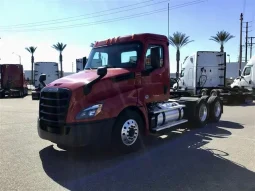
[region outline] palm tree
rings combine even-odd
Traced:
[[[174,35],[170,36],[169,37],[169,44],[171,45],[177,49],[176,55],[177,67],[176,77],[179,78],[179,70],[180,54],[180,49],[191,42],[193,42],[193,40],[188,39],[190,38],[188,35],[187,37],[185,33],[178,32],[178,31],[172,34]]]
[[[27,47],[25,48],[30,54],[31,52],[31,82],[33,86],[34,84],[34,66],[33,68],[34,64],[34,54],[37,48],[38,47],[29,46],[31,47]]]
[[[67,44],[59,43],[58,41],[58,43],[52,46],[52,48],[53,48],[58,51],[59,51],[60,55],[59,56],[60,68],[61,66],[61,72],[60,77],[63,77],[63,71],[62,64],[63,58],[62,53],[65,48],[66,48]]]
[[[93,44],[92,42],[90,45],[91,48],[93,48],[96,42],[95,40]]]
[[[212,40],[220,44],[221,45],[220,47],[220,51],[223,52],[224,52],[224,44],[230,40],[230,39],[234,38],[234,36],[230,34],[230,33],[223,30],[222,31],[218,31],[216,35],[217,36],[210,36],[212,37],[208,40]]]

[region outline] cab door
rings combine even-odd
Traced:
[[[152,42],[148,43],[144,60],[145,60],[144,66],[144,70],[141,72],[142,78],[143,93],[144,93],[145,102],[148,103],[167,100],[169,98],[170,84],[170,72],[168,67],[163,67],[168,63],[163,63],[168,59],[167,54],[168,56],[168,47],[161,44],[158,44],[158,40],[156,43]]]

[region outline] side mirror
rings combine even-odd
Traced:
[[[95,79],[91,81],[91,82],[84,86],[84,90],[83,91],[85,95],[87,95],[91,92],[92,88],[92,86],[102,79],[107,73],[107,68],[105,67],[99,67],[97,70],[97,75],[98,75],[100,76]]]
[[[154,47],[156,48],[151,48],[151,56],[150,54],[151,64],[154,69],[161,67],[160,66],[160,47]]]
[[[47,85],[43,82],[46,80],[46,74],[41,74],[39,78],[39,81],[43,86],[44,87]]]
[[[99,77],[104,77],[107,73],[107,68],[105,67],[99,67],[97,70],[97,75],[101,76]]]

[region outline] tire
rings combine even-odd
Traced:
[[[208,103],[207,101],[209,108],[209,121],[212,122],[218,122],[220,120],[222,113],[222,103],[219,97],[215,96],[211,96],[208,100]]]
[[[19,93],[19,97],[22,98],[23,96],[23,92],[21,90]]]
[[[142,136],[143,121],[141,117],[137,112],[128,110],[126,111],[125,111],[118,117],[116,122],[113,128],[112,137],[112,147],[119,152],[126,153],[127,153],[139,150],[141,148],[142,142],[141,138]],[[128,137],[129,136],[133,137],[133,139],[127,139]]]
[[[252,104],[253,102],[253,96],[251,95],[246,95],[244,99],[244,104]]]
[[[207,102],[204,96],[203,97],[199,99],[196,105],[195,115],[192,121],[192,123],[195,127],[196,128],[201,128],[205,126],[207,124],[208,120],[208,116],[209,110]]]
[[[215,89],[213,89],[210,94],[210,96],[219,96],[220,94],[219,90]]]
[[[3,91],[1,92],[0,93],[0,98],[5,98],[5,92]]]
[[[201,92],[201,96],[207,96],[208,94],[208,89],[202,89]]]

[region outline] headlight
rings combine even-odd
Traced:
[[[102,108],[102,104],[96,104],[98,105],[94,105],[90,107],[84,109],[77,114],[76,118],[77,120],[90,118],[94,117],[99,113],[100,113]]]

